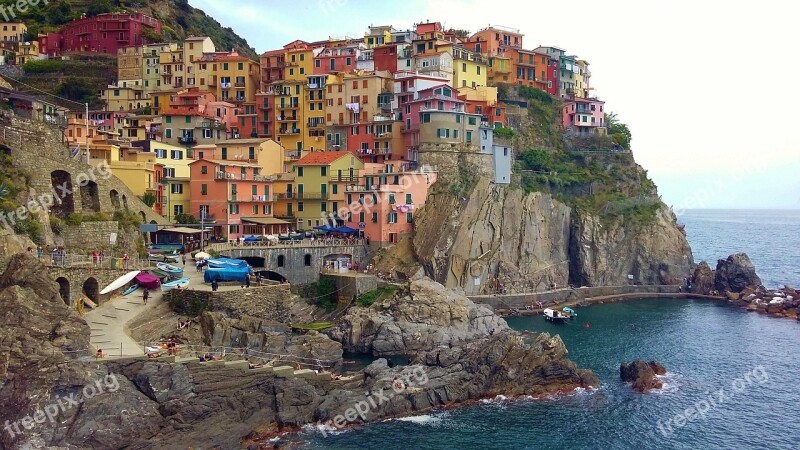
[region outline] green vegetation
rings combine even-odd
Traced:
[[[155,205],[157,199],[156,195],[151,192],[146,192],[145,194],[140,197],[140,198],[145,205],[151,208]]]
[[[109,221],[112,219],[106,214],[101,212],[99,213],[72,213],[66,218],[65,223],[70,226],[79,226],[85,222],[96,222]]]
[[[322,331],[326,329],[334,327],[337,324],[333,322],[312,322],[314,323],[300,324],[292,324],[291,328],[295,330],[306,331],[314,330],[315,331]]]
[[[22,66],[23,70],[28,74],[56,73],[62,71],[64,66],[62,60],[54,59],[42,59],[40,60],[33,60],[29,61]]]
[[[632,137],[631,131],[627,125],[619,121],[616,113],[612,112],[605,115],[605,121],[607,128],[608,135],[613,139],[614,143],[626,150],[630,150],[630,144]]]
[[[522,97],[529,100],[534,100],[541,103],[546,104],[553,104],[554,100],[552,96],[545,92],[535,88],[528,86],[518,86],[519,95]]]
[[[31,217],[28,217],[23,220],[16,220],[13,226],[14,232],[18,234],[26,235],[32,239],[35,243],[40,244],[44,243],[41,226],[39,222]]]
[[[336,287],[335,279],[333,277],[325,276],[321,276],[319,280],[316,284],[316,304],[328,311],[331,311],[335,309],[337,304]]]
[[[181,224],[200,224],[200,221],[190,214],[181,213],[181,214],[176,215],[175,218],[176,223]]]
[[[514,136],[514,130],[510,128],[502,127],[496,127],[498,128],[494,128],[494,136],[496,137],[508,139],[512,139]]]
[[[380,299],[388,298],[393,297],[397,290],[397,286],[392,285],[388,285],[366,293],[358,297],[357,302],[358,306],[364,307],[368,307],[372,305]]]
[[[116,211],[113,215],[113,220],[118,222],[119,229],[125,231],[134,231],[138,232],[140,226],[142,222],[141,217],[137,214],[131,211]]]
[[[53,233],[60,235],[64,230],[65,226],[64,222],[60,218],[56,216],[51,214],[49,217],[50,227]]]
[[[172,310],[179,314],[185,315],[191,317],[197,317],[205,311],[209,309],[208,298],[208,294],[196,291],[188,292],[173,291],[165,296]]]

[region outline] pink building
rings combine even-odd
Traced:
[[[418,91],[418,98],[407,102],[401,110],[403,114],[405,127],[404,131],[404,143],[409,152],[408,159],[412,161],[417,161],[417,153],[420,142],[420,125],[422,118],[421,113],[424,111],[456,111],[465,112],[465,102],[457,98],[458,92],[447,84],[440,84],[433,87]]]
[[[83,17],[68,24],[58,33],[50,33],[39,37],[40,53],[46,54],[50,57],[59,56],[63,53],[76,52],[107,53],[115,56],[120,47],[140,46],[148,42],[144,34],[145,29],[159,35],[162,31],[160,22],[152,17],[136,12],[130,13],[106,13],[91,17]]]
[[[408,235],[413,231],[414,215],[426,202],[430,187],[437,179],[437,172],[392,172],[389,165],[375,164],[365,164],[365,168],[360,171],[358,185],[347,187],[347,202],[350,212],[345,223],[348,227],[359,230],[374,247],[397,243],[402,236]]]
[[[562,112],[562,120],[565,130],[577,135],[586,135],[595,134],[606,135],[606,130],[604,106],[604,102],[596,99],[588,98],[577,98],[564,104]]]

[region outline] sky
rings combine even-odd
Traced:
[[[692,208],[743,208],[800,209],[800,134],[792,121],[800,116],[800,59],[797,55],[796,19],[800,8],[795,2],[771,0],[748,2],[709,0],[628,1],[624,0],[552,2],[508,1],[499,4],[475,0],[405,0],[399,3],[349,0],[292,1],[290,8],[284,3],[255,0],[188,0],[191,5],[201,9],[244,38],[259,53],[278,48],[296,39],[312,41],[336,37],[362,37],[369,25],[392,25],[398,29],[412,28],[414,23],[439,20],[445,27],[475,31],[493,24],[518,29],[524,34],[523,47],[532,49],[540,45],[558,46],[590,62],[591,83],[600,99],[632,129],[634,156],[658,186],[663,199],[677,211]]]

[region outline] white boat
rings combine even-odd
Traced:
[[[161,284],[162,292],[167,292],[174,289],[178,288],[179,289],[183,289],[187,287],[190,283],[190,279],[186,278],[166,283]]]
[[[120,277],[103,289],[100,293],[102,295],[115,291],[125,286],[135,279],[136,277],[142,271],[132,271]]]
[[[179,267],[174,266],[164,263],[160,263],[156,264],[157,269],[172,275],[179,275],[183,273],[183,269]]]
[[[554,322],[563,322],[565,321],[570,317],[562,311],[549,308],[545,308],[543,312],[546,319]]]

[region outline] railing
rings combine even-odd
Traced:
[[[305,200],[303,199],[312,200],[323,200],[328,199],[329,193],[324,193],[294,192],[289,193],[280,193],[276,194],[276,199],[290,199]]]
[[[246,83],[242,81],[238,81],[234,83],[235,87],[245,87],[246,85]]]
[[[63,253],[55,253],[45,253],[38,259],[48,267],[77,268],[86,268],[109,269],[121,270],[136,269],[152,269],[156,268],[157,261],[151,261],[145,258],[131,257],[126,262],[122,256],[110,256],[106,255],[93,259],[91,255],[87,255]]]
[[[333,238],[324,236],[312,240],[308,238],[296,240],[272,241],[264,239],[264,240],[251,242],[235,240],[227,243],[220,243],[210,244],[205,247],[207,251],[211,250],[219,253],[223,253],[238,248],[258,247],[281,248],[297,248],[320,247],[353,246],[366,245],[366,240],[361,238]]]
[[[265,195],[245,195],[240,197],[236,194],[232,194],[230,202],[245,202],[250,203],[254,202],[259,203],[267,203],[271,202],[269,196]]]
[[[225,89],[230,89],[231,87],[231,83],[229,82],[221,82],[220,84],[220,88]]]
[[[301,152],[299,151],[285,151],[285,158],[293,160],[299,159],[301,156]]]
[[[189,144],[193,145],[197,144],[197,140],[192,137],[179,137],[178,140],[179,143],[187,145]]]

